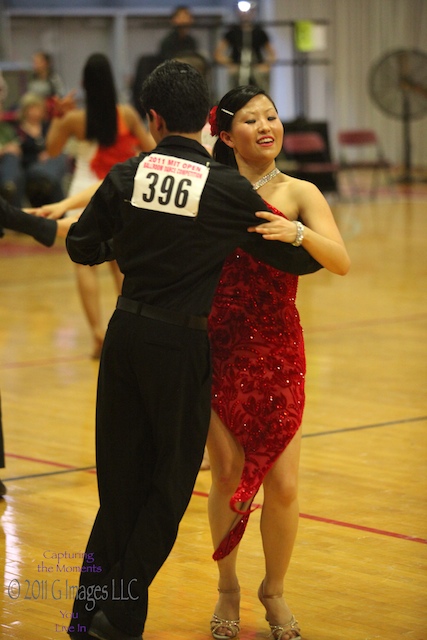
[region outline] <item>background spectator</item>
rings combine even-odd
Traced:
[[[254,23],[255,15],[255,8],[251,8],[245,12],[238,10],[238,23],[232,25],[224,34],[216,46],[214,57],[216,62],[227,67],[229,72],[229,89],[240,85],[253,84],[269,92],[270,86],[270,73],[271,65],[276,59],[276,53],[265,30],[259,24]]]
[[[43,98],[48,99],[54,96],[62,96],[64,93],[64,85],[62,80],[58,73],[54,71],[52,59],[51,55],[42,51],[37,51],[32,58],[33,70],[28,83],[28,91],[37,94]]]
[[[68,156],[62,153],[55,157],[51,157],[46,149],[46,135],[49,124],[46,117],[46,107],[44,99],[33,93],[26,93],[20,100],[19,118],[20,122],[18,129],[22,154],[21,159],[24,175],[26,196],[33,207],[37,207],[62,200],[64,196],[63,185],[64,178],[70,165]]]
[[[159,55],[162,60],[175,58],[184,55],[197,53],[198,49],[198,43],[190,33],[191,28],[194,22],[194,18],[189,8],[182,5],[175,8],[171,16],[170,21],[172,26],[171,30],[160,43],[160,48]]]
[[[7,94],[7,86],[2,75],[0,73],[0,195],[4,197],[10,204],[17,206],[21,205],[23,185],[23,178],[20,158],[21,152],[19,141],[16,130],[11,124],[3,120],[3,103]]]
[[[43,51],[37,51],[33,56],[32,60],[33,66],[33,71],[28,82],[27,91],[38,95],[45,100],[47,109],[46,113],[48,118],[52,117],[55,106],[55,98],[61,97],[65,94],[64,84],[58,73],[54,71],[52,58],[51,55]]]

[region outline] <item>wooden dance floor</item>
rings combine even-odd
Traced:
[[[340,201],[332,205],[352,259],[351,271],[344,279],[324,271],[300,279],[298,301],[305,333],[308,367],[300,483],[300,528],[286,583],[286,596],[307,640],[427,640],[427,187],[411,187],[383,193],[376,200]],[[98,363],[90,359],[91,341],[78,298],[73,267],[61,242],[49,251],[26,237],[8,233],[0,243],[0,375],[7,468],[0,470],[8,495],[0,501],[1,531],[0,555],[2,578],[0,637],[6,640],[65,640],[83,550],[98,506],[94,449],[94,408]],[[151,587],[149,615],[144,636],[145,640],[201,640],[209,637],[209,620],[216,601],[216,568],[213,560],[206,510],[211,473],[200,473],[173,552]],[[241,638],[260,640],[269,634],[263,611],[255,593],[264,575],[258,509],[252,516],[240,549],[239,568],[242,591]],[[106,322],[115,304],[114,287],[108,268],[99,268],[103,310]]]

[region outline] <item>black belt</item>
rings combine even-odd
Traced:
[[[155,320],[161,321],[167,323],[199,330],[207,330],[207,326],[208,322],[206,317],[189,315],[172,310],[165,309],[152,306],[145,303],[119,296],[116,307],[118,309]]]

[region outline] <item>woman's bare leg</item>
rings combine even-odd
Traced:
[[[78,289],[85,314],[91,330],[93,339],[93,347],[92,358],[99,358],[105,334],[105,330],[102,324],[102,320],[99,285],[96,268],[85,265],[76,264],[76,273]]]
[[[96,267],[92,267],[85,265],[76,264],[77,282],[81,300],[93,337],[93,348],[92,357],[99,359],[105,335],[105,329],[102,322],[102,315],[100,297],[100,289]],[[117,292],[119,295],[121,292],[123,280],[123,275],[118,266],[116,261],[111,261],[109,265],[113,275]]]
[[[259,595],[279,595],[283,593],[285,576],[291,559],[297,532],[299,519],[298,488],[298,476],[301,442],[301,428],[264,478],[264,499],[261,517],[261,532],[265,561],[265,577]],[[268,620],[270,624],[284,624],[291,619],[292,614],[284,598],[269,598],[262,601],[267,611]],[[283,633],[282,640],[290,640],[297,635],[296,632]]]
[[[230,509],[229,502],[239,483],[244,461],[244,454],[240,445],[214,412],[212,412],[211,422],[207,442],[211,468],[212,482],[208,503],[208,512],[214,549],[216,549],[227,534],[240,517]],[[218,587],[220,591],[219,596],[215,609],[215,613],[219,618],[227,620],[239,620],[239,611],[240,595],[238,591],[239,584],[236,569],[238,546],[229,555],[217,562],[219,574]],[[216,632],[231,636],[231,632],[225,628],[221,628]]]

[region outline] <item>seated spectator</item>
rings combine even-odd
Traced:
[[[54,71],[53,67],[52,56],[44,51],[37,51],[32,58],[33,70],[27,88],[29,92],[34,93],[45,99],[51,98],[54,96],[60,96],[64,95],[64,85],[62,80],[58,73]]]
[[[20,140],[22,154],[21,158],[22,166],[24,171],[25,193],[32,207],[38,207],[64,199],[63,181],[69,167],[69,158],[64,152],[55,157],[51,157],[46,149],[46,136],[49,125],[46,115],[46,106],[43,98],[33,93],[26,93],[20,100],[19,123],[18,132]]]
[[[64,84],[58,73],[54,71],[52,59],[51,55],[43,51],[38,51],[32,56],[33,70],[29,80],[27,88],[28,92],[38,95],[46,101],[48,119],[52,118],[55,105],[55,98],[63,97],[65,92]]]
[[[11,124],[3,120],[3,102],[7,94],[7,87],[2,75],[0,75],[0,195],[4,197],[9,203],[19,207],[21,204],[23,188],[23,174],[21,166],[21,152],[19,140],[16,130]]]

